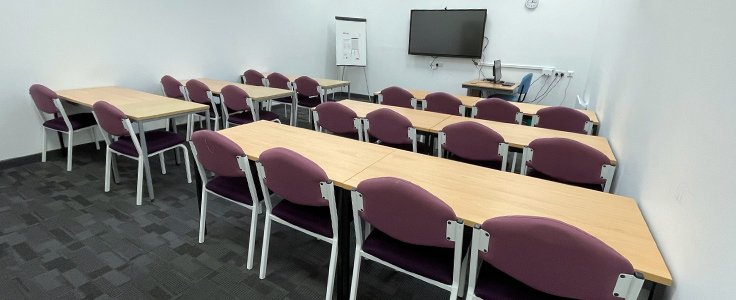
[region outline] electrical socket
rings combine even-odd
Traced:
[[[552,68],[546,68],[542,69],[542,75],[545,76],[545,75],[548,76],[552,76],[554,72],[554,69]]]
[[[554,74],[555,77],[564,77],[565,73],[566,72],[560,71],[555,71]]]
[[[443,63],[442,62],[439,62],[435,63],[436,67],[443,67]]]
[[[568,77],[572,78],[574,73],[574,71],[570,71],[572,70],[568,71],[567,72],[567,77]]]

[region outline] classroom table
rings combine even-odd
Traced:
[[[343,87],[347,87],[348,91],[348,98],[350,98],[350,81],[339,80],[331,79],[317,78],[311,77],[318,83],[320,87],[322,87],[325,93],[329,89],[334,89]],[[298,78],[302,76],[290,75],[284,75],[290,82],[294,82]],[[262,74],[267,77],[271,72],[267,72]]]
[[[479,101],[484,99],[476,96],[453,95],[461,101],[464,106],[468,107],[472,107]],[[427,91],[408,89],[407,91],[412,94],[417,101],[424,101],[427,95],[433,93]],[[374,96],[378,96],[381,92],[374,92]]]
[[[451,115],[408,108],[377,104],[368,102],[352,100],[342,100],[338,102],[342,104],[356,112],[359,118],[365,118],[367,114],[378,109],[385,108],[392,110],[404,116],[411,121],[412,125],[419,130],[427,131],[451,116]]]
[[[144,159],[147,187],[150,199],[154,199],[154,194],[148,157],[148,152],[145,134],[144,123],[156,120],[172,118],[203,111],[209,122],[209,113],[208,106],[196,103],[166,97],[120,87],[108,87],[88,88],[57,91],[58,96],[62,99],[91,109],[96,101],[105,101],[115,106],[128,116],[132,121],[138,124],[141,149]],[[176,133],[176,125],[172,128]]]
[[[479,93],[486,90],[491,94],[513,94],[519,86],[519,83],[515,83],[514,85],[510,86],[505,86],[499,83],[495,83],[488,81],[477,79],[475,79],[462,83],[462,87],[467,89],[467,96],[483,96]]]
[[[295,104],[297,100],[294,91],[260,86],[248,85],[225,81],[203,78],[195,79],[207,85],[214,95],[220,95],[222,88],[229,85],[233,85],[243,89],[254,102],[254,120],[259,120],[259,113],[260,109],[257,102],[261,102],[286,97],[292,97],[292,104]],[[290,125],[295,126],[295,121],[296,115],[293,109],[290,118]],[[188,80],[179,80],[184,86]]]

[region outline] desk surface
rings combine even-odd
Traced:
[[[203,78],[197,78],[196,80],[200,81],[208,86],[213,93],[214,94],[219,94],[224,87],[228,85],[234,85],[244,90],[254,101],[271,99],[289,96],[293,95],[293,91],[282,89],[259,86],[248,85],[225,81]],[[188,80],[179,80],[184,86]]]
[[[218,132],[231,139],[243,149],[250,159],[257,160],[263,151],[276,147],[283,147],[294,151],[312,160],[324,169],[328,176],[336,185],[345,188],[344,183],[350,178],[395,150],[395,149],[350,139],[268,121],[260,121],[252,123],[233,127]]]
[[[647,279],[670,286],[673,280],[642,215],[634,199],[614,195],[507,172],[503,172],[430,156],[403,151],[395,151],[350,179],[346,184],[348,188],[352,188],[365,179],[387,176],[402,178],[421,186],[450,205],[459,217],[466,221],[468,225],[477,224],[494,217],[514,215],[526,215],[547,217],[557,219],[577,227],[598,238],[630,260],[636,270],[642,272]]]
[[[501,84],[482,80],[475,79],[463,83],[462,86],[464,88],[470,87],[477,88],[492,89],[497,90],[510,91],[514,91],[519,85],[519,83],[516,83],[512,86],[505,86]]]
[[[334,88],[339,87],[350,85],[350,81],[337,80],[333,79],[316,78],[312,77],[313,79],[317,81],[320,86],[326,89]],[[283,75],[289,79],[289,81],[294,82],[297,78],[302,76],[290,75]],[[262,73],[263,75],[267,77],[267,76],[272,73],[269,72],[265,72],[267,73]]]
[[[458,98],[462,102],[464,106],[468,107],[472,107],[483,98],[478,97],[461,95],[452,95]],[[415,99],[422,101],[425,99],[428,94],[433,93],[427,91],[417,90],[413,90],[409,89],[408,91],[413,95]],[[380,92],[374,92],[374,96],[377,96]]]
[[[104,87],[77,89],[58,91],[57,93],[61,99],[88,107],[92,107],[97,101],[105,101],[115,106],[121,110],[130,118],[135,121],[154,119],[167,116],[206,110],[208,106],[196,103],[179,100],[166,97],[125,88],[112,86],[113,87]]]
[[[451,115],[446,114],[424,111],[407,108],[384,105],[360,101],[350,100],[343,100],[338,103],[340,103],[355,111],[359,118],[364,118],[369,113],[378,109],[387,108],[397,112],[409,119],[414,127],[420,130],[427,131],[446,119]]]
[[[455,116],[450,116],[429,130],[429,132],[437,132],[448,125],[465,121],[470,121],[479,123],[488,127],[499,133],[508,142],[510,147],[521,148],[527,145],[532,141],[539,138],[565,138],[572,139],[592,147],[602,152],[611,160],[611,164],[616,165],[617,162],[609,143],[606,138],[598,136],[587,135],[529,126],[514,124],[497,122],[471,118]]]
[[[527,103],[519,102],[514,102],[510,101],[511,104],[516,105],[520,109],[523,114],[528,116],[536,114],[539,109],[545,108],[550,106]],[[595,125],[599,125],[599,121],[595,112],[590,110],[575,109],[587,115],[590,119]]]

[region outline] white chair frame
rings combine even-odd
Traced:
[[[507,171],[507,166],[509,150],[509,144],[507,142],[499,143],[497,154],[502,156],[502,167],[501,171]],[[439,131],[438,134],[437,151],[438,157],[442,158],[445,157],[445,152],[441,145],[446,144],[446,133],[442,131]],[[512,170],[513,172],[513,167]]]
[[[412,141],[413,152],[417,154],[417,142],[418,140],[417,131],[415,127],[409,127],[407,132],[408,136]],[[370,126],[369,124],[369,120],[366,118],[362,120],[363,122],[363,131],[364,129],[363,137],[363,141],[368,142],[370,143],[368,131]],[[380,144],[380,139],[376,142]]]
[[[100,148],[95,129],[99,125],[95,125],[75,130],[73,130],[69,119],[59,98],[54,98],[52,100],[60,115],[63,119],[68,130],[64,131],[49,128],[42,125],[42,138],[41,161],[46,163],[47,157],[46,153],[47,151],[47,130],[50,130],[54,132],[59,132],[68,135],[67,144],[67,171],[72,171],[73,139],[74,133],[87,130],[90,130],[94,142],[97,150],[101,149]],[[48,120],[44,117],[45,113],[38,109],[36,109],[41,120],[42,124]]]
[[[601,169],[601,178],[606,180],[605,181],[603,192],[610,193],[610,189],[612,182],[613,177],[615,173],[616,166],[608,164],[604,164]],[[533,149],[526,145],[523,150],[522,157],[521,171],[521,175],[528,175],[530,167],[527,166],[527,162],[532,160],[533,154]]]
[[[358,139],[359,141],[363,141],[363,123],[360,118],[354,118],[353,121],[354,128],[357,130],[358,134]],[[313,116],[314,127],[315,131],[320,132],[324,132],[324,131],[323,127],[318,125],[319,117],[318,113],[316,109],[312,109],[311,111]]]

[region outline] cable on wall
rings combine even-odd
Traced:
[[[571,77],[568,81],[568,82],[564,91],[564,95],[562,100],[558,106],[561,106],[564,102],[566,99],[566,97],[567,91],[570,85],[570,83],[572,80],[572,78]]]

